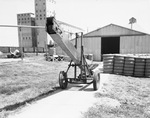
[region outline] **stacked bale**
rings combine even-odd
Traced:
[[[124,64],[124,57],[122,56],[115,56],[114,59],[114,74],[121,74],[122,75],[123,74]]]
[[[135,58],[135,62],[134,71],[134,76],[137,77],[144,77],[145,75],[145,59],[143,58]]]
[[[145,65],[145,77],[150,77],[150,58],[148,58],[144,61],[146,62]]]
[[[133,76],[134,70],[134,63],[135,59],[132,57],[125,57],[124,61],[125,59],[124,64],[124,69],[123,74],[127,76]]]
[[[106,73],[111,73],[109,74],[113,73],[114,59],[114,55],[109,54],[105,54],[104,56],[103,54],[103,72]]]

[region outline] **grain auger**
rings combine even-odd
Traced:
[[[62,89],[66,89],[68,84],[68,83],[79,84],[92,84],[93,82],[93,86],[94,90],[97,90],[99,88],[100,82],[100,71],[98,67],[94,64],[90,64],[91,62],[91,61],[85,58],[84,53],[84,48],[82,42],[83,38],[83,34],[82,32],[78,33],[76,33],[75,44],[74,46],[66,35],[65,32],[66,31],[63,31],[59,25],[54,17],[49,17],[47,18],[46,29],[47,32],[52,38],[61,48],[71,59],[70,63],[66,71],[61,71],[59,74],[59,84]],[[70,68],[71,67],[75,68],[74,69],[74,77],[68,77],[67,75]],[[79,37],[81,42],[80,48],[81,46],[81,50],[80,53],[77,49],[77,43]],[[78,69],[80,69],[79,72],[78,74]]]

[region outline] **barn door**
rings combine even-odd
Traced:
[[[102,56],[104,54],[116,54],[120,53],[120,37],[102,37],[101,40],[101,52]]]

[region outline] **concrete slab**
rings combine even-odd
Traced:
[[[9,118],[82,118],[83,116],[83,112],[86,112],[90,106],[91,107],[97,100],[94,96],[97,91],[93,91],[93,86],[92,84],[90,85],[82,91],[79,91],[70,87],[70,89],[58,92],[48,97],[38,101],[30,105],[27,105],[27,107],[23,108],[20,112],[12,116],[9,116]],[[102,86],[103,82],[107,80],[107,76],[102,74],[101,75],[101,82],[100,86]],[[79,86],[80,88],[80,85],[76,85]],[[101,90],[101,87],[100,88]]]
[[[82,116],[82,112],[84,112],[91,106],[92,106],[96,98],[94,98],[94,92],[76,91],[63,91],[43,99],[31,105],[29,105],[24,109],[20,113],[10,117],[8,118],[35,118],[50,118],[48,117],[55,118],[79,118]]]

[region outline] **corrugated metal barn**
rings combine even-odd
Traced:
[[[113,54],[117,53],[118,54],[145,54],[150,53],[150,35],[142,32],[137,31],[127,28],[113,24],[109,24],[111,25],[108,25],[93,31],[88,33],[83,36],[83,40],[84,52],[86,54],[93,54],[93,56],[94,60],[99,61],[102,59],[102,55],[105,54]],[[81,42],[79,37],[78,42],[78,49],[80,52],[80,44]],[[75,43],[75,41],[73,38],[72,42]]]

